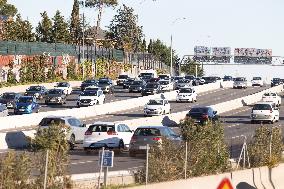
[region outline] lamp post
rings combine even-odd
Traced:
[[[171,52],[170,65],[170,75],[173,76],[173,36],[171,33],[170,44],[170,52],[171,50],[170,54]],[[181,20],[185,20],[188,18],[184,17],[179,17],[181,18],[176,18],[172,23],[171,25],[173,26],[177,21]]]

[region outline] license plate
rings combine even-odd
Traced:
[[[55,102],[55,99],[52,99],[49,101],[54,102]]]
[[[139,146],[138,149],[142,150],[146,150],[147,148],[147,146]]]
[[[25,109],[19,109],[19,111],[25,111]]]

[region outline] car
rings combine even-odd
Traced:
[[[5,104],[7,108],[12,109],[15,107],[15,104],[19,97],[22,96],[20,93],[8,92],[4,92],[6,93],[1,94],[0,99],[0,103],[4,104],[4,106]]]
[[[130,77],[126,74],[120,74],[117,79],[117,83],[116,81],[117,85],[118,86],[123,86],[123,83]]]
[[[93,91],[102,90],[100,87],[96,86],[89,86],[87,87],[86,87],[84,91]]]
[[[84,136],[83,147],[85,151],[87,151],[95,149],[99,149],[103,147],[107,149],[115,149],[124,150],[129,147],[130,141],[133,134],[133,132],[126,124],[113,122],[95,122],[89,126]]]
[[[172,141],[175,145],[180,145],[183,139],[170,128],[166,126],[139,126],[135,131],[131,139],[129,147],[129,155],[130,157],[134,157],[139,154],[146,154],[146,149],[147,143],[149,146],[154,145],[161,143],[163,138],[165,138]]]
[[[217,82],[217,78],[212,76],[210,77],[211,76],[207,77],[203,77],[201,78],[205,80],[204,84],[215,83]]]
[[[180,88],[178,92],[177,90],[176,102],[192,102],[192,103],[197,101],[197,93],[196,93],[194,88]]]
[[[143,88],[141,92],[142,96],[148,95],[157,94],[161,92],[161,87],[159,83],[147,83],[145,87]]]
[[[192,84],[192,80],[184,79],[180,80],[179,79],[175,87],[175,90],[179,90],[181,88],[189,88],[193,86]]]
[[[224,76],[223,79],[223,81],[233,81],[233,77],[231,76]]]
[[[262,101],[267,102],[269,102],[270,101],[275,103],[277,105],[275,106],[280,106],[282,101],[280,96],[276,93],[272,92],[267,92],[269,93],[264,93],[262,97]]]
[[[48,90],[46,95],[45,98],[45,104],[62,104],[60,105],[66,104],[66,94],[63,89],[52,89]]]
[[[0,103],[0,117],[5,117],[9,115],[9,112],[5,104]]]
[[[271,87],[277,86],[281,84],[284,84],[282,83],[280,78],[273,78],[271,82]]]
[[[145,81],[146,83],[150,82],[148,81],[154,77],[151,75],[144,75],[138,78],[141,78],[139,79]]]
[[[102,90],[84,90],[79,96],[77,102],[77,107],[87,106],[91,106],[99,104],[103,104],[105,101],[105,96]]]
[[[183,80],[184,78],[184,76],[176,76],[173,78],[176,83],[180,80]]]
[[[135,78],[129,78],[123,82],[123,89],[128,89],[131,84],[135,81]]]
[[[97,86],[98,81],[94,79],[89,79],[87,80],[86,80],[82,82],[80,87],[81,91],[84,91],[87,87],[92,86]]]
[[[98,82],[98,87],[100,87],[103,92],[106,93],[110,94],[114,92],[114,86],[112,80],[108,78],[100,78]]]
[[[158,77],[160,80],[171,80],[171,78],[170,74],[159,74]]]
[[[197,76],[196,81],[198,81],[199,85],[201,85],[205,84],[205,80],[203,78],[199,77],[198,78]]]
[[[146,83],[145,81],[141,80],[136,80],[132,82],[129,87],[129,91],[130,93],[133,92],[141,92],[144,87],[145,87]]]
[[[186,75],[185,78],[186,79],[191,81],[193,86],[198,86],[199,84],[199,80],[196,80],[196,77],[192,75]]]
[[[160,78],[151,78],[151,80],[150,78],[148,82],[154,83],[158,83],[160,80]]]
[[[36,100],[36,97],[34,96],[21,96],[17,101],[14,109],[14,113],[15,115],[20,114],[30,114],[34,112],[38,113],[40,109],[40,107]]]
[[[252,82],[251,80],[252,86],[258,86],[263,87],[264,83],[263,79],[260,77],[253,77]]]
[[[64,93],[64,94],[69,95],[72,93],[72,88],[70,84],[71,83],[65,82],[60,82],[53,88],[58,89],[62,89]]]
[[[144,116],[160,115],[170,114],[171,110],[171,107],[169,101],[165,99],[151,99],[144,107]]]
[[[243,88],[246,89],[247,87],[247,81],[245,77],[237,77],[234,82],[233,84],[233,88],[235,89],[239,88]]]
[[[27,90],[26,88],[26,92],[23,94],[26,96],[33,96],[37,98],[38,99],[43,99],[45,97],[47,90],[44,86],[40,86],[38,85],[36,86],[30,86]]]
[[[174,90],[174,83],[169,80],[160,80],[159,83],[161,86],[161,91],[170,91]]]
[[[209,120],[213,122],[218,121],[219,117],[219,115],[217,113],[212,107],[208,106],[200,106],[198,107],[194,107],[190,109],[190,111],[186,114],[186,118],[191,118],[195,120],[195,123],[202,124],[207,124]]]
[[[47,116],[49,117],[44,117],[39,124],[39,128],[37,129],[42,129],[47,128],[53,124],[61,124],[69,128],[67,133],[66,134],[66,138],[70,146],[70,149],[74,149],[76,144],[81,143],[83,142],[84,136],[85,133],[87,129],[86,124],[82,123],[80,120],[75,117],[71,116]]]
[[[255,104],[254,105],[251,112],[251,122],[252,124],[260,121],[261,122],[268,122],[273,123],[279,121],[279,110],[275,103],[273,102],[259,102]]]

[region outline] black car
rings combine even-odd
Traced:
[[[217,82],[217,78],[215,77],[203,77],[201,78],[205,80],[204,84],[214,83]]]
[[[233,77],[231,76],[224,76],[223,81],[233,81]]]
[[[131,85],[129,87],[129,92],[141,92],[144,87],[145,87],[146,83],[145,81],[141,80],[135,80],[137,81],[133,81]]]
[[[281,84],[284,84],[282,83],[280,78],[273,78],[271,82],[271,87],[277,86]]]
[[[99,86],[104,93],[109,93],[109,94],[114,92],[114,86],[112,80],[108,78],[100,78],[98,82],[98,88]]]
[[[47,93],[45,99],[45,104],[60,104],[62,105],[66,103],[66,95],[62,89],[50,89]]]
[[[80,87],[82,92],[83,91],[88,87],[91,86],[96,86],[97,84],[97,80],[93,79],[91,79],[83,81]]]
[[[120,74],[117,79],[117,83],[116,81],[117,85],[118,86],[122,86],[125,81],[129,78],[129,76],[124,74]]]
[[[161,92],[161,87],[159,83],[147,83],[145,87],[146,88],[143,88],[141,92],[142,96],[150,95],[155,94],[157,94]]]
[[[44,86],[30,86],[27,90],[26,88],[25,96],[33,96],[37,98],[38,99],[43,99],[45,97],[47,90]]]
[[[196,123],[203,124],[207,124],[209,120],[210,121],[218,121],[219,117],[217,113],[213,108],[205,106],[200,106],[202,107],[193,107],[186,115],[187,118],[191,118],[195,120]]]
[[[150,75],[146,75],[138,78],[140,78],[140,79],[145,81],[146,83],[150,81],[150,79],[154,78]]]
[[[0,97],[0,103],[6,105],[7,108],[9,108],[13,109],[15,106],[15,104],[18,99],[21,95],[22,94],[11,92],[7,92],[3,93]]]
[[[123,82],[123,89],[128,89],[131,84],[135,81],[135,78],[129,78]]]
[[[198,86],[200,84],[198,79],[196,79],[196,77],[192,75],[187,75],[186,74],[185,79],[190,80],[192,81],[192,85],[194,86]]]

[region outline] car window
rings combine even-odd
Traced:
[[[126,125],[122,125],[124,128],[124,132],[130,132],[131,131],[129,127]]]
[[[68,118],[68,123],[72,126],[77,127],[81,126],[81,124],[80,120],[72,118],[70,118],[69,120]]]
[[[54,124],[57,125],[61,124],[65,124],[65,121],[59,118],[43,118],[39,124],[41,126],[49,126]]]
[[[255,104],[253,108],[253,110],[271,110],[271,106],[268,104]]]
[[[137,136],[161,136],[161,133],[159,129],[155,128],[139,128],[135,131],[134,135]]]
[[[2,105],[0,105],[0,112],[3,112],[4,110]]]
[[[117,132],[124,132],[124,127],[123,129],[122,125],[118,125],[117,130]]]
[[[115,131],[115,126],[113,125],[91,125],[90,127],[89,125],[88,131],[97,132],[108,132]]]
[[[208,112],[208,108],[192,108],[190,111],[190,113],[207,113]]]

